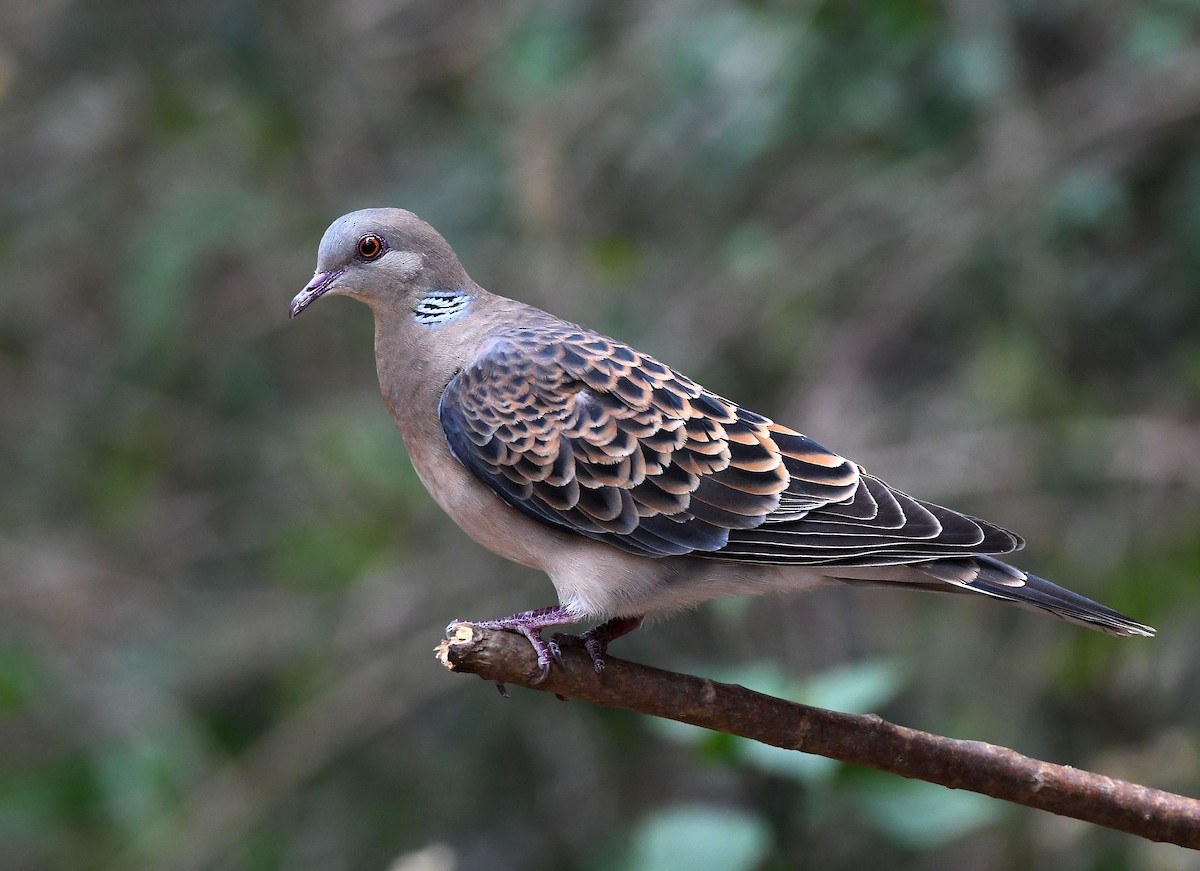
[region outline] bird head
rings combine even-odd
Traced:
[[[401,209],[379,208],[352,212],[337,219],[326,231],[319,246],[317,268],[313,279],[291,300],[288,316],[295,317],[319,297],[326,295],[346,295],[367,303],[377,314],[401,306],[409,307],[431,288],[461,289],[470,285],[470,280],[447,242],[431,227],[412,213]]]

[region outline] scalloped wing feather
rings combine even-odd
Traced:
[[[811,508],[851,497],[859,481],[857,466],[805,438],[710,392],[656,360],[614,340],[574,326],[557,322],[503,333],[450,382],[440,401],[439,415],[453,454],[512,506],[541,521],[647,556],[716,553],[727,545],[731,530],[753,530],[781,512],[799,517]]]
[[[478,357],[449,383],[439,403],[439,416],[453,455],[509,504],[541,522],[651,557],[691,554],[718,559],[797,565],[891,565],[970,553],[1006,553],[1022,546],[1019,537],[991,524],[906,496],[805,436],[712,393],[658,361],[619,342],[565,322],[552,320],[496,336]]]

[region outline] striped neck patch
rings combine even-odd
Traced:
[[[413,311],[415,319],[419,324],[432,325],[443,323],[458,317],[466,310],[472,299],[468,293],[461,291],[431,289],[417,303]]]

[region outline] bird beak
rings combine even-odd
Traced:
[[[335,281],[343,274],[343,270],[336,270],[328,272],[317,272],[304,289],[293,298],[289,306],[289,318],[294,318],[318,298],[328,291]]]

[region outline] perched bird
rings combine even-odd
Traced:
[[[416,215],[401,209],[368,209],[345,215],[331,225],[320,242],[316,275],[289,304],[292,318],[323,295],[360,299],[374,311],[376,363],[381,390],[421,480],[441,508],[473,539],[502,557],[546,572],[557,590],[559,604],[476,624],[519,632],[533,644],[544,677],[558,649],[540,637],[543,628],[591,619],[608,621],[582,634],[598,672],[609,642],[639,626],[645,615],[675,611],[717,597],[806,589],[832,581],[980,594],[1042,610],[1090,628],[1121,636],[1154,634],[1153,628],[995,558],[1022,548],[1023,539],[999,526],[907,495],[806,436],[713,393],[645,353],[528,305],[487,292],[470,278],[446,240]]]

